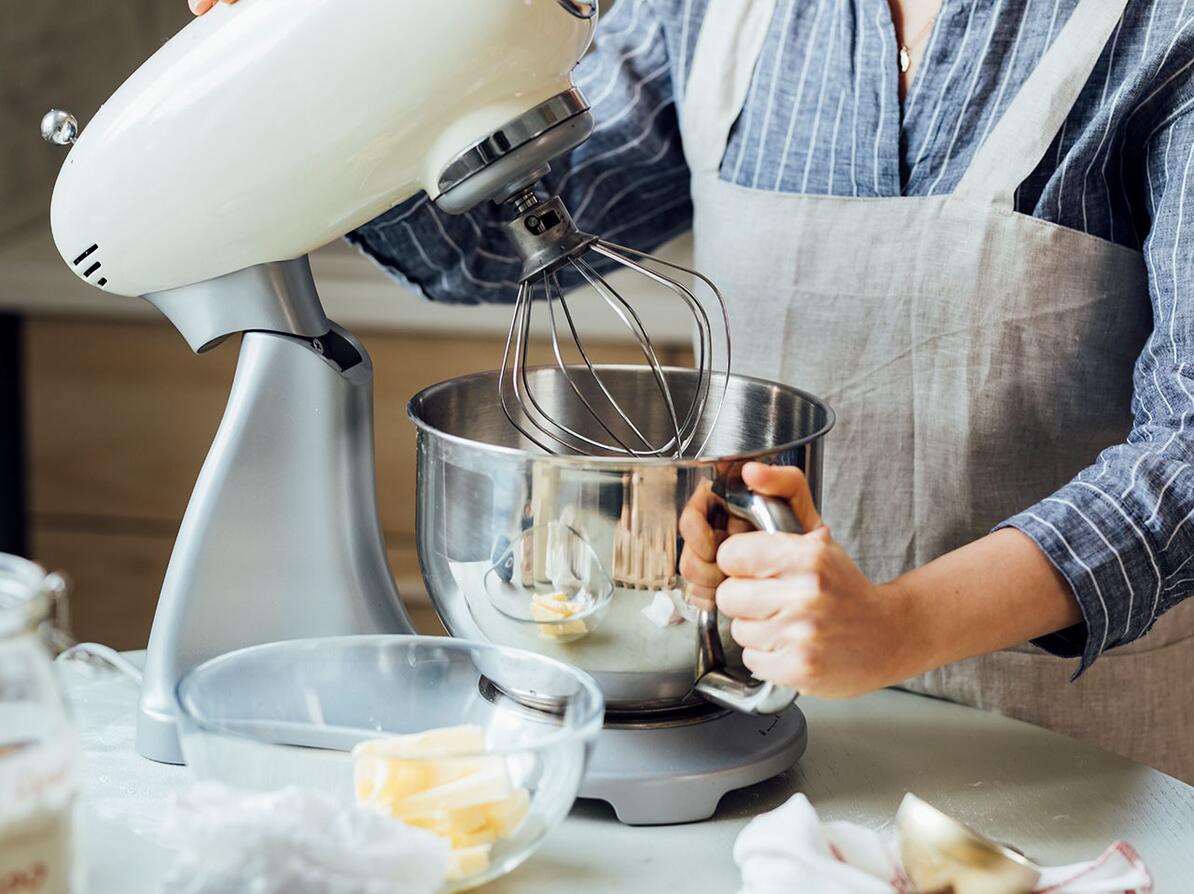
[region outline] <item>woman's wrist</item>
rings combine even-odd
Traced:
[[[931,595],[925,595],[906,574],[878,586],[881,602],[887,609],[887,631],[886,642],[888,686],[940,665],[935,661],[938,650],[933,641],[934,624],[926,607],[932,602]]]
[[[960,660],[1011,647],[1081,622],[1079,606],[1067,582],[1033,541],[1015,529],[1002,529],[904,574],[881,586],[898,607],[906,640],[894,654],[895,671],[910,676]]]

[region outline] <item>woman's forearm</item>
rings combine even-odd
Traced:
[[[718,545],[712,536],[700,537],[692,521],[703,514],[686,512],[686,546],[681,565],[688,580],[716,590],[716,604],[732,621],[731,634],[743,648],[743,662],[756,675],[816,696],[839,697],[862,694],[955,661],[999,650],[1081,622],[1080,608],[1063,576],[1030,538],[1015,529],[1001,530],[881,585],[869,580],[819,517],[804,475],[798,469],[750,463],[743,468],[743,480],[757,493],[789,500],[805,534],[740,533]],[[716,550],[716,565],[704,566]]]
[[[839,697],[860,695],[957,661],[1016,645],[1082,621],[1082,613],[1068,583],[1031,539],[1013,528],[998,531],[882,585],[869,580],[821,520],[801,470],[747,462],[742,478],[754,492],[789,500],[805,534],[736,534],[718,546],[713,536],[701,537],[693,522],[701,512],[686,512],[685,553],[681,566],[689,580],[715,590],[719,610],[732,619],[731,634],[743,649],[743,662],[758,678],[772,680],[815,696]],[[705,566],[715,549],[716,566]]]
[[[898,675],[903,678],[949,663],[1015,645],[1082,622],[1081,611],[1068,583],[1031,539],[1016,529],[1005,528],[908,572],[881,587],[903,603],[908,621],[905,634],[913,639],[908,648],[900,649]]]

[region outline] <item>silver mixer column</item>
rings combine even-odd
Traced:
[[[165,762],[182,762],[175,726],[175,685],[186,670],[215,655],[258,643],[318,636],[414,632],[392,579],[379,522],[375,489],[371,360],[360,341],[325,317],[305,258],[250,268],[203,283],[145,296],[170,318],[196,352],[208,349],[232,333],[244,331],[237,368],[227,408],[188,505],[170,561],[153,622],[137,723],[137,750],[146,757]]]
[[[196,353],[202,353],[218,345],[231,335],[248,331],[263,331],[313,339],[328,333],[332,325],[325,314],[313,278],[308,257],[304,256],[293,260],[262,264],[199,283],[143,296],[169,319]]]

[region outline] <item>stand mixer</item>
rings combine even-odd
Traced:
[[[421,191],[448,213],[462,213],[487,200],[504,204],[513,216],[507,228],[525,266],[502,371],[460,385],[489,397],[467,404],[480,429],[455,432],[438,404],[453,392],[430,389],[412,401],[411,414],[420,428],[420,554],[432,599],[452,635],[510,639],[469,612],[458,573],[501,568],[501,549],[538,524],[574,533],[590,551],[622,516],[654,519],[655,545],[666,560],[663,575],[613,569],[614,617],[639,610],[630,592],[675,585],[677,508],[709,489],[725,510],[772,530],[797,530],[786,507],[744,493],[737,471],[749,455],[803,467],[817,495],[821,438],[834,421],[825,405],[792,389],[730,376],[728,331],[719,367],[706,304],[722,300],[709,280],[637,253],[578,232],[559,198],[540,201],[533,190],[553,160],[585,140],[594,127],[587,103],[570,79],[597,26],[597,4],[580,0],[308,0],[298,3],[241,0],[193,21],[140,67],[80,133],[68,113],[50,112],[42,125],[50,142],[74,143],[56,184],[50,216],[57,249],[79,277],[102,290],[150,300],[200,354],[241,333],[240,355],[229,402],[180,528],[153,622],[138,718],[137,749],[154,761],[181,762],[174,724],[175,686],[182,673],[211,656],[256,643],[313,636],[413,632],[387,564],[377,511],[373,463],[372,364],[362,344],[323,312],[306,255]],[[690,623],[673,664],[641,673],[627,651],[628,672],[600,681],[613,708],[580,795],[607,799],[627,823],[685,821],[710,816],[724,792],[768,778],[790,766],[804,750],[805,728],[792,694],[752,679],[727,663],[714,610]],[[672,291],[693,314],[699,332],[696,370],[664,369],[630,303],[604,280],[597,261],[621,260]],[[559,276],[576,273],[629,327],[644,350],[642,368],[608,368],[591,362],[568,308]],[[514,507],[472,541],[467,513],[448,520],[435,505],[464,480],[469,442],[485,465],[510,472],[485,508]],[[546,304],[558,366],[528,371],[524,354],[533,307]],[[580,364],[565,359],[556,327],[571,336]],[[728,435],[715,422],[726,407],[736,412]],[[595,481],[590,500],[566,482]],[[733,460],[697,460],[708,450]],[[609,699],[628,685],[634,697]],[[515,640],[537,627],[516,626]]]

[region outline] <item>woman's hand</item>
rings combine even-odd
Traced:
[[[216,5],[216,2],[222,2],[228,4],[233,4],[237,0],[188,0],[189,6],[192,12],[196,15],[203,15]]]
[[[744,649],[743,662],[757,676],[816,696],[839,697],[858,695],[899,681],[910,675],[916,663],[907,656],[913,625],[910,606],[895,586],[872,584],[833,537],[817,513],[805,477],[799,469],[750,463],[742,470],[745,483],[755,492],[789,500],[806,534],[737,533],[724,541],[717,552],[717,563],[725,578],[715,590],[718,610],[732,618],[731,635]]]
[[[685,594],[690,603],[704,610],[711,610],[714,606],[717,587],[727,578],[716,562],[719,547],[731,534],[753,530],[748,521],[727,514],[721,499],[713,494],[711,482],[705,480],[689,499],[679,519],[679,530],[684,541],[679,564],[679,570],[686,583]]]
[[[1003,528],[880,585],[870,582],[821,521],[802,472],[792,468],[750,463],[743,468],[744,482],[756,492],[788,500],[806,534],[735,533],[737,519],[729,519],[730,536],[716,531],[726,520],[724,507],[707,486],[694,494],[679,521],[685,542],[679,566],[692,601],[707,605],[713,597],[720,612],[732,618],[731,635],[744,648],[743,661],[756,676],[821,697],[847,697],[887,686],[937,667],[1018,644],[1083,621],[1080,608],[1066,580],[1031,539],[1016,529]]]

